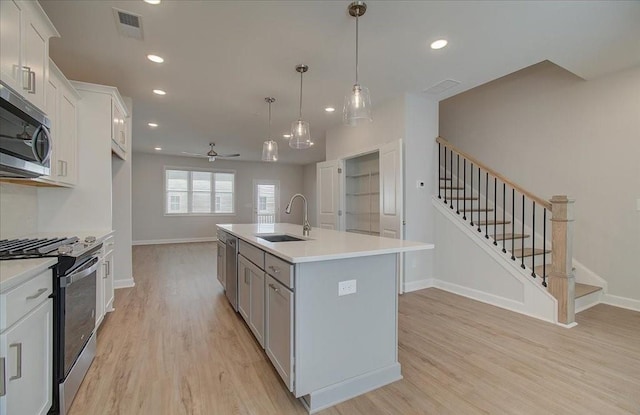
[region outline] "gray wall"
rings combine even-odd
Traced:
[[[575,216],[574,258],[608,282],[609,294],[640,301],[640,281],[638,267],[638,254],[640,250],[640,215],[637,205],[640,194],[640,66],[586,82],[550,62],[544,62],[443,101],[440,106],[440,133],[446,139],[539,196],[549,198],[555,194],[566,194],[575,199]]]
[[[186,157],[156,155],[140,153],[133,153],[132,170],[132,195],[133,239],[134,243],[142,241],[182,240],[215,237],[215,223],[252,223],[253,179],[267,179],[280,181],[281,222],[302,223],[302,204],[294,206],[291,216],[284,214],[283,210],[292,194],[303,192],[303,166],[289,164],[220,160],[210,163],[205,159]],[[220,216],[164,216],[164,166],[230,169],[236,171],[236,214]]]

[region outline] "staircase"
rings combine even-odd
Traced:
[[[510,261],[534,282],[542,285],[558,302],[558,322],[573,326],[575,313],[597,304],[602,293],[601,287],[575,282],[572,264],[573,202],[565,196],[555,196],[549,201],[534,195],[457,148],[438,136],[439,186],[437,198],[448,210],[453,219],[464,222],[478,237],[490,242],[495,250],[501,254],[505,261]]]

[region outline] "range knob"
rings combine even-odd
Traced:
[[[62,255],[66,255],[70,254],[73,250],[73,246],[71,245],[60,245],[62,246],[58,247],[58,254]]]
[[[84,242],[87,244],[92,244],[96,242],[96,237],[94,236],[87,236],[86,238],[85,236]]]

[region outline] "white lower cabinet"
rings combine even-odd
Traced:
[[[113,311],[114,289],[114,278],[113,274],[114,264],[113,265],[114,256],[113,249],[105,255],[103,264],[105,271],[102,279],[103,289],[103,300],[105,311],[105,313]]]
[[[264,348],[265,328],[265,272],[241,255],[238,255],[238,308],[240,313],[246,322],[261,346]]]
[[[265,293],[266,303],[266,334],[265,351],[286,385],[289,391],[293,391],[293,353],[294,293],[271,276],[267,274],[266,281],[267,288]]]
[[[13,325],[0,333],[0,414],[13,415],[45,415],[51,407],[52,400],[52,300],[45,297],[44,301]]]
[[[100,265],[97,271],[96,282],[96,317],[95,315],[96,328],[100,326],[107,312],[113,311],[114,291],[113,261],[114,259],[114,238],[112,234],[104,240],[100,261]]]

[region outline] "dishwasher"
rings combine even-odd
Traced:
[[[238,312],[238,290],[237,269],[238,247],[238,239],[226,233],[226,249],[225,253],[226,271],[226,295],[235,311]]]

